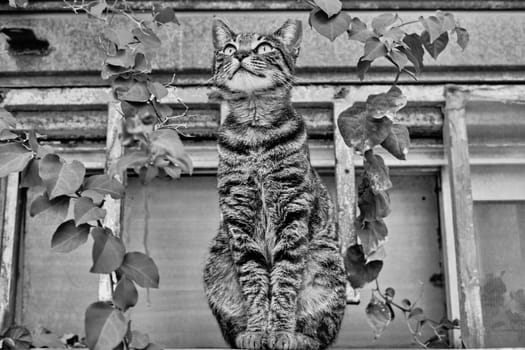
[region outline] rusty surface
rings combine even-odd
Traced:
[[[45,57],[19,56],[9,56],[5,39],[0,38],[0,73],[17,72],[35,73],[40,72],[69,74],[83,72],[96,72],[100,70],[103,56],[97,47],[97,34],[101,32],[101,24],[86,17],[62,14],[42,15],[13,15],[5,14],[0,16],[0,23],[8,27],[20,27],[33,29],[38,37],[44,38],[50,42],[51,52]],[[471,42],[465,53],[452,42],[456,39],[451,39],[450,47],[435,61],[428,56],[424,57],[426,66],[458,69],[478,67],[480,71],[487,67],[524,67],[525,46],[515,44],[520,42],[525,34],[525,12],[495,12],[471,11],[456,14],[463,26],[469,29]],[[272,13],[256,12],[235,13],[226,11],[220,15],[228,20],[239,30],[253,30],[266,31],[279,26],[288,17],[303,19],[305,24],[303,45],[298,63],[300,69],[310,68],[314,71],[320,69],[353,67],[362,53],[361,45],[351,42],[342,36],[333,43],[314,32],[306,25],[307,13],[294,11]],[[186,12],[179,15],[181,26],[167,26],[159,33],[164,44],[158,52],[154,62],[154,68],[167,72],[180,71],[204,71],[209,69],[212,54],[210,32],[212,12]],[[406,20],[415,19],[431,12],[400,12],[399,15]],[[353,13],[364,20],[369,21],[375,14],[371,12]],[[380,67],[389,67],[390,63],[380,59],[373,66]]]

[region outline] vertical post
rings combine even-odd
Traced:
[[[108,114],[106,144],[106,161],[105,168],[106,173],[121,155],[122,156],[124,151],[121,138],[122,130],[122,115],[120,111],[120,104],[116,101],[111,101],[108,105]],[[122,200],[113,198],[106,196],[103,207],[106,211],[106,216],[104,220],[104,226],[112,230],[114,235],[120,236],[121,232],[121,217],[123,213],[122,206]],[[99,300],[104,301],[108,301],[112,299],[113,287],[112,275],[100,275],[98,294]],[[120,181],[124,181],[125,174],[117,174],[116,176]]]
[[[16,229],[19,177],[19,173],[10,173],[7,178],[2,179],[1,193],[3,198],[0,199],[3,203],[0,207],[2,216],[0,230],[0,252],[1,256],[0,267],[0,330],[12,323],[14,315],[15,277],[15,265],[16,254],[15,250],[16,244]]]
[[[354,157],[354,150],[346,145],[339,131],[337,123],[337,119],[342,111],[351,106],[352,102],[348,92],[336,94],[334,98],[333,121],[334,119],[334,138],[335,166],[336,200],[337,227],[342,255],[345,256],[347,248],[357,242],[357,237],[354,226],[356,211],[356,197]],[[358,303],[360,299],[359,291],[352,288],[347,281],[347,303]]]
[[[484,348],[484,329],[483,324],[479,274],[476,240],[473,221],[473,206],[470,171],[465,104],[466,106],[467,94],[456,86],[446,86],[445,91],[446,101],[444,127],[443,132],[445,151],[450,180],[450,188],[453,214],[453,224],[455,235],[455,243],[457,251],[457,269],[460,281],[459,289],[462,339],[467,348]]]

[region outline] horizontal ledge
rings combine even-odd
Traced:
[[[525,164],[525,144],[488,145],[484,144],[469,145],[470,159],[470,164],[478,166]],[[380,147],[376,148],[376,153],[383,157],[387,166],[394,168],[412,168],[441,167],[446,165],[442,144],[415,143],[411,147],[406,161],[396,159]],[[74,147],[54,146],[56,152],[60,153],[64,158],[70,160],[77,159],[83,161],[87,169],[103,169],[105,162],[105,147],[101,145],[79,145]],[[186,150],[192,159],[196,170],[211,170],[216,169],[218,162],[218,156],[215,142],[203,142],[195,143],[185,142]],[[333,143],[326,141],[319,141],[313,140],[309,142],[312,166],[319,168],[334,168],[335,164]],[[362,167],[361,157],[356,157],[356,167]]]
[[[473,71],[468,67],[457,66],[452,69],[433,69],[429,65],[420,75],[417,82],[403,74],[399,80],[399,84],[488,84],[506,84],[513,83],[522,84],[525,80],[525,67],[518,67],[514,70],[504,66],[488,66],[481,70],[477,66],[477,71]],[[110,84],[100,78],[100,71],[73,72],[69,71],[55,72],[51,75],[46,72],[41,72],[22,74],[15,72],[0,73],[0,88],[59,87],[106,87]],[[357,85],[370,84],[388,84],[392,83],[394,72],[390,70],[372,70],[367,73],[364,82],[358,78],[353,66],[346,70],[322,68],[300,70],[296,73],[297,85],[316,84],[353,84]],[[186,86],[207,85],[211,74],[207,70],[194,72],[186,71],[176,72],[176,86]],[[172,73],[154,72],[153,79],[163,82],[171,81]]]
[[[347,10],[419,10],[426,9],[431,10],[435,9],[448,10],[512,10],[525,9],[525,5],[520,1],[447,1],[443,0],[425,1],[414,1],[406,0],[388,1],[384,0],[374,1],[353,1],[343,0],[343,8]],[[172,0],[170,1],[159,1],[164,6],[170,6],[179,11],[190,10],[201,10],[205,11],[216,10],[307,10],[310,8],[304,4],[295,1],[285,0],[262,1],[258,0],[218,0],[214,1],[200,0]],[[16,11],[31,12],[65,12],[70,10],[64,8],[63,1],[44,1],[32,0],[29,7],[25,9],[14,9],[5,4],[0,5],[0,12],[4,12],[11,13]],[[148,9],[151,5],[151,1],[133,1],[128,3],[132,9],[137,10]]]
[[[109,88],[25,88],[21,89],[12,89],[7,91],[0,107],[15,108],[19,106],[88,105],[101,105],[112,101]],[[292,102],[315,102],[324,103],[337,101],[342,96],[345,100],[349,99],[353,102],[365,101],[368,95],[383,92],[388,88],[383,85],[354,85],[343,84],[339,85],[323,85],[305,86],[299,85],[292,89]],[[474,99],[488,99],[501,98],[506,102],[513,99],[521,100],[525,94],[525,85],[472,85],[457,85],[457,87],[470,92]],[[441,103],[445,102],[444,85],[402,85],[401,89],[410,102],[420,102]],[[169,88],[169,94],[160,101],[164,103],[177,103],[181,100],[187,103],[210,103],[208,96],[212,89],[206,86],[200,87],[189,87]]]

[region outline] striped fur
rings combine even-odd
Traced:
[[[339,253],[337,233],[335,229],[333,205],[327,191],[309,160],[305,122],[294,110],[290,101],[290,89],[293,78],[293,66],[299,50],[301,28],[299,21],[287,21],[275,34],[265,35],[254,33],[234,34],[223,21],[214,20],[214,43],[215,47],[214,74],[215,85],[221,89],[229,105],[231,111],[221,126],[218,135],[219,164],[218,171],[218,185],[221,214],[221,221],[219,231],[212,244],[204,273],[204,284],[209,303],[226,341],[233,347],[253,349],[324,349],[333,342],[339,330],[345,307],[345,278],[342,258]],[[244,76],[232,83],[238,73]],[[261,44],[271,46],[260,49]]]

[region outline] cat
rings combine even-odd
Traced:
[[[301,21],[288,20],[273,34],[244,33],[235,34],[223,20],[214,19],[212,32],[215,51],[212,79],[228,104],[230,112],[218,130],[218,185],[221,220],[218,233],[212,243],[204,272],[204,285],[210,307],[228,344],[233,347],[252,349],[323,349],[332,344],[340,328],[346,304],[344,263],[339,251],[338,235],[335,228],[333,204],[328,192],[310,163],[305,122],[294,110],[289,99],[294,78],[294,65],[299,53],[302,30]]]

